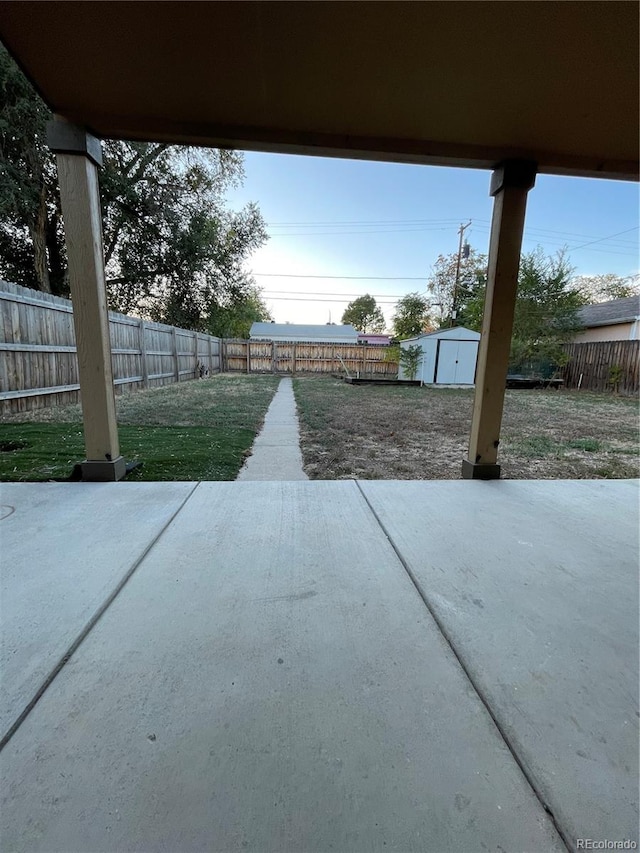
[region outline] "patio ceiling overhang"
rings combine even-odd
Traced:
[[[505,159],[532,159],[542,173],[627,179],[638,178],[638,5],[634,2],[381,2],[377,3],[329,2],[166,2],[162,3],[4,2],[0,8],[1,36],[53,111],[99,136],[231,147],[258,150],[492,168]]]

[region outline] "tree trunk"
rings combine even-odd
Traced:
[[[44,184],[41,187],[38,209],[36,213],[35,221],[30,230],[34,251],[34,266],[39,290],[44,292],[51,293],[51,289],[48,266],[46,237],[47,223],[46,190]]]
[[[61,246],[58,234],[59,213],[55,212],[52,217],[48,218],[46,229],[46,242],[50,271],[50,280],[51,290],[55,295],[68,296],[70,291],[68,276],[68,271],[62,255]]]

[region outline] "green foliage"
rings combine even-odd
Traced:
[[[428,299],[417,292],[408,294],[398,301],[393,321],[394,333],[398,340],[414,337],[431,328],[431,319]]]
[[[64,254],[60,246],[61,229],[59,199],[56,195],[57,179],[53,158],[46,144],[46,123],[51,114],[1,44],[0,46],[0,271],[7,278],[25,286],[32,287],[48,292],[65,293],[64,267]]]
[[[254,203],[237,212],[226,209],[225,192],[243,181],[242,153],[150,143],[107,141],[103,143],[104,165],[100,172],[105,267],[110,308],[198,330],[207,328],[209,306],[240,304],[250,299],[255,283],[241,269],[248,255],[266,241],[265,225]],[[0,45],[0,274],[22,285],[67,295],[68,287],[58,185],[54,159],[45,143],[45,124],[51,115],[7,53]]]
[[[210,334],[224,338],[231,338],[248,339],[251,326],[254,322],[268,322],[272,320],[272,316],[256,288],[250,288],[245,296],[240,299],[227,304],[211,303],[209,307],[207,323],[207,330]]]
[[[609,273],[601,275],[574,277],[571,281],[571,287],[580,293],[587,303],[597,303],[636,296],[640,295],[640,276],[634,275],[624,277]]]
[[[381,309],[377,306],[375,298],[366,294],[349,303],[342,316],[342,324],[351,324],[359,331],[363,333],[372,332],[382,332],[385,328],[385,320]]]
[[[409,347],[400,349],[399,354],[399,361],[405,373],[410,380],[415,380],[422,357],[422,348],[418,345],[410,345]]]
[[[439,328],[446,328],[453,325],[466,327],[477,331],[481,329],[487,266],[487,257],[470,248],[468,257],[461,258],[457,284],[456,278],[458,255],[454,253],[446,256],[438,256],[427,284],[431,299],[431,304],[435,320]]]
[[[619,393],[619,386],[624,377],[624,371],[621,365],[616,364],[611,366],[609,369],[609,374],[608,383],[616,394]]]
[[[577,310],[585,303],[582,295],[569,287],[572,270],[564,253],[560,252],[554,256],[548,257],[539,248],[521,257],[510,357],[510,370],[514,373],[524,373],[541,372],[539,366],[546,363],[552,371],[555,366],[560,366],[567,357],[562,347],[581,328]]]

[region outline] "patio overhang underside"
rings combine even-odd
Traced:
[[[627,2],[508,3],[255,3],[137,3],[5,2],[0,10],[1,36],[55,113],[101,136],[261,150],[491,168],[507,158],[536,161],[539,172],[627,179],[638,178],[638,6]]]

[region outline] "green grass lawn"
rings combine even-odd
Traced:
[[[144,463],[126,476],[128,480],[234,480],[259,430],[278,383],[277,376],[238,377],[222,375],[206,380],[181,383],[117,398],[117,406],[121,452],[128,462],[138,460]],[[0,481],[37,481],[69,478],[76,463],[85,458],[80,406],[75,405],[44,409],[3,418],[0,428]]]

